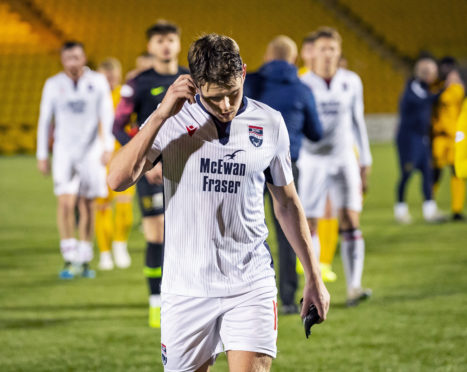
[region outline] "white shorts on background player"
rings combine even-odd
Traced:
[[[223,351],[236,350],[256,352],[276,358],[277,322],[277,291],[275,287],[263,287],[243,294],[224,297],[190,297],[162,293],[161,318],[163,322],[161,333],[161,348],[162,360],[166,371],[195,371],[207,361],[214,362],[217,355]]]
[[[360,170],[354,153],[350,153],[346,160],[342,160],[337,163],[325,158],[311,154],[302,149],[297,163],[300,172],[299,183],[299,195],[307,218],[319,218],[324,216],[325,211],[326,201],[329,196],[332,201],[333,208],[337,209],[346,208],[355,211],[360,212],[362,208],[362,198]]]
[[[55,151],[52,161],[52,170],[54,185],[54,192],[56,196],[67,194],[78,195],[89,199],[93,199],[97,197],[106,197],[108,193],[108,188],[106,182],[106,167],[101,163],[102,149],[101,150],[98,142],[95,146],[80,159],[74,159],[72,155],[65,151]]]

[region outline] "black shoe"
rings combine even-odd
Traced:
[[[297,314],[299,313],[298,306],[295,304],[290,304],[288,305],[282,305],[281,310],[281,314],[286,315]]]
[[[452,218],[453,221],[465,221],[466,219],[464,215],[460,213],[453,213]]]

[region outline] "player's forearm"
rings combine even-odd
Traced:
[[[147,160],[147,155],[159,131],[165,120],[159,117],[156,110],[148,119],[146,124],[137,134],[134,138],[118,151],[112,160],[109,167],[108,183],[111,188],[116,191],[121,191],[126,189],[135,183],[147,169],[145,167]]]
[[[316,285],[320,277],[319,269],[319,265],[313,250],[310,233],[304,212],[299,201],[298,196],[297,196],[286,201],[281,204],[277,203],[274,207],[275,214],[287,238],[293,249],[303,266],[306,280]]]
[[[37,136],[37,145],[36,158],[39,160],[44,160],[48,158],[48,142],[50,126],[51,122],[50,118],[46,115],[43,116],[41,112],[41,116],[39,120]]]

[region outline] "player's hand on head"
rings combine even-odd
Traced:
[[[46,176],[50,174],[50,163],[48,159],[44,159],[42,160],[38,160],[37,162],[37,166],[40,172],[45,176]]]
[[[306,283],[303,292],[303,303],[300,315],[302,319],[306,316],[308,310],[311,304],[314,304],[317,309],[319,315],[321,319],[320,323],[325,320],[329,309],[330,303],[330,295],[321,279],[320,278],[318,283]]]
[[[187,100],[190,104],[195,103],[196,87],[190,75],[184,74],[186,75],[180,75],[177,79],[169,88],[164,98],[159,106],[155,112],[163,120],[165,120],[172,116],[176,115],[181,109]]]

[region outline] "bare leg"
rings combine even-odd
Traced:
[[[91,242],[93,239],[94,229],[95,207],[94,199],[89,199],[81,197],[78,200],[78,204],[80,216],[79,225],[79,237],[81,241],[86,241]]]
[[[227,354],[228,363],[230,372],[266,372],[270,371],[272,361],[272,357],[268,355],[254,352],[230,350]]]
[[[164,216],[162,213],[161,215],[144,217],[143,220],[143,230],[145,238],[147,242],[158,243],[163,243],[164,239]]]
[[[75,222],[75,213],[74,209],[76,204],[77,196],[70,194],[64,194],[58,196],[57,217],[57,224],[61,240],[74,238],[76,220]]]

